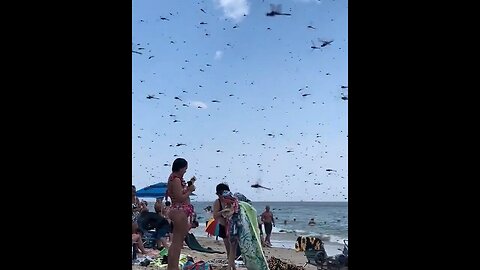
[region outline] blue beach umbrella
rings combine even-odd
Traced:
[[[146,187],[141,189],[136,192],[136,196],[140,198],[152,198],[165,197],[167,189],[167,183],[161,182]],[[191,194],[192,196],[196,196],[195,194]]]
[[[140,198],[152,198],[165,197],[166,192],[167,188],[167,183],[161,183],[161,182],[146,187],[141,189],[136,192],[136,196]]]

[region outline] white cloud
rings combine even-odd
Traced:
[[[215,60],[219,60],[221,59],[223,55],[223,51],[216,51],[215,54],[214,58]]]
[[[221,7],[223,10],[225,16],[232,19],[236,22],[238,22],[242,20],[244,16],[249,14],[249,8],[250,8],[247,0],[214,0],[219,8]]]
[[[190,107],[201,109],[205,109],[209,107],[204,103],[200,101],[193,101],[191,102],[190,103]]]

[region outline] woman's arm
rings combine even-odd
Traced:
[[[222,217],[223,210],[220,211],[220,202],[218,199],[214,202],[213,213],[213,217],[214,219],[218,219],[218,218]]]

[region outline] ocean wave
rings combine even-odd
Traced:
[[[272,229],[272,233],[294,233],[298,234],[307,233],[306,231],[302,230],[296,230],[288,229],[276,228],[276,227]]]

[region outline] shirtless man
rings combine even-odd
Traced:
[[[265,208],[265,212],[263,212],[261,216],[261,220],[263,223],[265,230],[266,237],[265,238],[265,244],[270,247],[271,247],[270,236],[271,236],[272,228],[272,224],[274,228],[275,227],[275,223],[274,219],[273,214],[274,213],[270,212],[270,207],[267,205]]]

